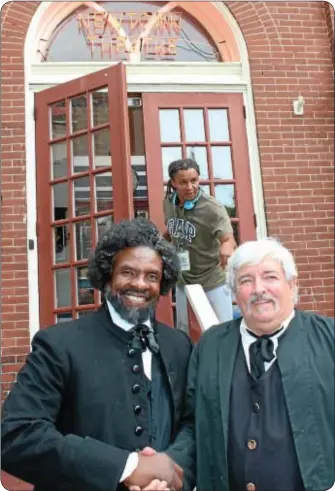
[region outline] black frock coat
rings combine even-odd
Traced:
[[[4,405],[2,429],[2,469],[34,485],[38,490],[112,491],[123,486],[118,484],[126,463],[129,453],[149,444],[148,425],[149,421],[148,400],[144,387],[144,379],[141,351],[128,351],[131,334],[114,325],[104,305],[100,310],[64,325],[56,325],[39,331],[34,338],[31,351]],[[157,338],[172,402],[172,427],[171,442],[177,432],[183,407],[183,401],[191,343],[189,339],[182,331],[157,323]],[[141,406],[140,413],[135,413],[134,406]],[[143,432],[135,431],[139,425],[143,428]],[[134,365],[138,365],[142,370],[134,370]]]

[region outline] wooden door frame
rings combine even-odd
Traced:
[[[110,145],[112,160],[114,215],[116,221],[126,218],[132,218],[134,214],[132,195],[132,178],[130,160],[130,152],[126,78],[125,67],[122,62],[107,69],[96,72],[51,88],[35,94],[36,146],[37,220],[39,260],[39,280],[40,290],[44,291],[44,296],[40,303],[40,325],[44,327],[53,323],[54,319],[54,293],[53,270],[52,213],[52,200],[50,184],[51,174],[50,153],[49,106],[61,100],[67,100],[78,95],[108,86],[109,109]],[[69,163],[70,156],[68,153],[67,158]],[[74,258],[70,258],[71,266]],[[113,117],[116,112],[117,118]],[[89,132],[90,124],[87,130]]]
[[[238,211],[240,242],[256,239],[256,235],[250,170],[243,97],[242,93],[177,93],[146,93],[142,94],[146,155],[149,210],[149,217],[160,227],[161,231],[165,230],[162,199],[163,195],[163,175],[160,143],[159,108],[177,108],[182,107],[186,108],[203,107],[213,108],[222,107],[228,108],[231,114],[230,123],[231,138],[233,151],[232,160],[234,172],[236,204]]]
[[[160,139],[159,108],[188,108],[201,107],[215,108],[219,107],[227,108],[232,116],[230,120],[230,127],[232,146],[232,163],[234,171],[234,179],[236,206],[238,211],[239,233],[240,243],[249,240],[254,240],[256,236],[252,191],[249,160],[243,97],[243,93],[195,93],[189,92],[157,93],[147,92],[142,94],[142,99],[147,177],[148,201],[149,217],[159,228],[162,233],[166,230],[164,221],[163,206],[164,186]],[[170,296],[161,298],[158,308],[158,315],[168,323],[172,323],[172,301]],[[192,316],[190,316],[190,326],[192,326]],[[193,325],[197,325],[193,318]]]

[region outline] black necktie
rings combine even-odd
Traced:
[[[264,362],[269,362],[275,358],[273,341],[274,340],[270,339],[284,328],[282,328],[273,333],[270,335],[263,335],[259,337],[249,330],[246,330],[252,335],[258,339],[249,346],[250,362],[250,371],[253,378],[257,380],[265,373]]]
[[[153,329],[144,324],[137,324],[131,331],[133,335],[131,342],[131,346],[132,348],[141,350],[143,352],[148,348],[151,352],[155,353],[159,353],[159,346],[155,338],[155,334]]]

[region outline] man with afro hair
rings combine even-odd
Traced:
[[[101,291],[104,299],[100,309],[64,325],[55,325],[39,331],[33,339],[32,349],[4,405],[2,433],[2,466],[4,470],[33,485],[40,491],[67,490],[93,491],[120,490],[135,486],[149,489],[182,488],[182,471],[164,452],[175,437],[180,427],[191,342],[185,333],[156,321],[155,310],[160,295],[166,295],[175,284],[178,276],[179,262],[175,249],[160,234],[154,224],[144,219],[135,219],[115,224],[102,236],[89,261],[89,276],[92,287]],[[145,447],[152,447],[157,453],[151,457],[140,452]]]

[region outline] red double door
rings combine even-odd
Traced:
[[[55,322],[62,322],[82,316],[99,305],[101,298],[90,286],[87,276],[88,257],[101,235],[112,222],[135,216],[147,216],[164,231],[164,221],[162,204],[169,162],[178,158],[191,157],[196,159],[201,169],[201,186],[225,205],[231,218],[237,240],[241,242],[255,238],[253,206],[242,93],[153,93],[127,94],[125,65],[119,64],[112,67],[37,93],[35,97],[36,123],[38,245],[39,263],[40,318],[42,327]],[[160,301],[158,318],[172,326],[171,299]]]

